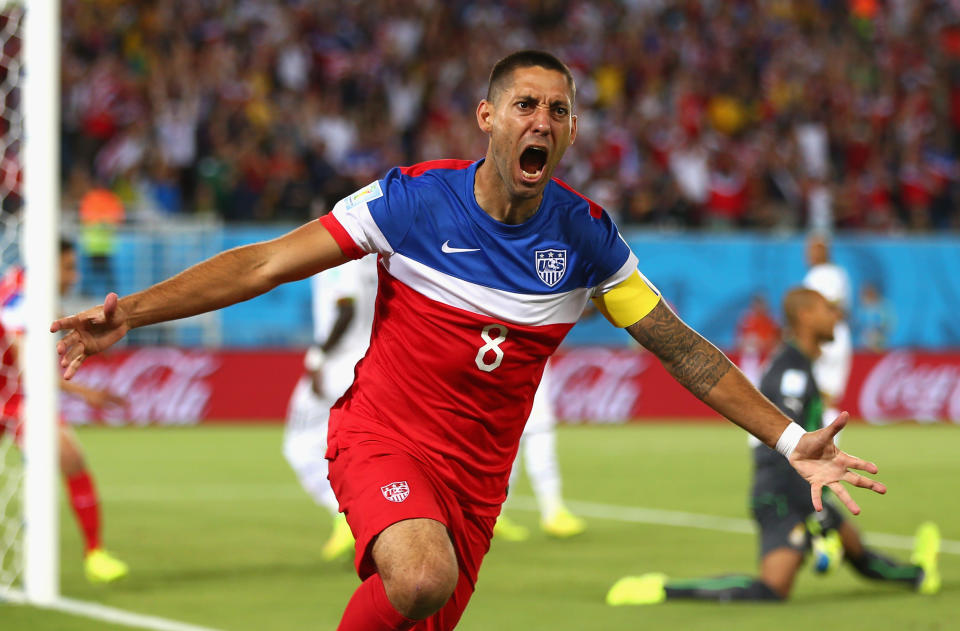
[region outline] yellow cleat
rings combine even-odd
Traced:
[[[666,575],[659,573],[650,573],[639,576],[628,576],[617,581],[608,592],[606,598],[606,603],[611,606],[638,605],[647,605],[663,603],[666,599],[665,583],[667,579]]]
[[[544,532],[549,535],[558,538],[569,538],[580,534],[584,532],[586,528],[586,523],[580,518],[574,515],[567,509],[561,506],[550,518],[541,522],[541,527]]]
[[[349,526],[343,513],[339,513],[333,520],[333,524],[332,533],[321,549],[321,558],[325,561],[330,562],[347,554],[354,549],[355,540]]]
[[[934,522],[925,522],[918,527],[915,535],[914,550],[910,561],[923,569],[923,575],[916,587],[920,594],[931,595],[940,592],[941,578],[938,567],[938,558],[940,550],[941,537],[939,529]]]
[[[92,583],[110,583],[125,577],[129,571],[128,566],[123,562],[117,559],[102,549],[96,549],[91,551],[85,556],[84,563],[85,574],[88,581]]]
[[[527,540],[530,534],[527,528],[514,522],[504,515],[502,513],[497,519],[494,526],[493,533],[494,537],[507,541],[515,542],[519,542]]]
[[[831,572],[841,565],[843,558],[843,545],[839,533],[835,530],[830,530],[823,536],[814,537],[811,544],[814,560],[814,570],[818,573],[825,574]]]

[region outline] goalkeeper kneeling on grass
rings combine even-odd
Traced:
[[[625,577],[617,582],[606,595],[609,605],[654,604],[670,599],[781,601],[788,598],[796,575],[809,551],[813,551],[815,571],[828,573],[845,559],[859,574],[871,579],[897,582],[924,594],[939,592],[941,580],[936,564],[941,540],[936,525],[928,522],[918,527],[911,563],[898,562],[867,547],[856,530],[834,505],[824,502],[824,510],[818,514],[814,509],[809,486],[781,454],[760,443],[753,443],[754,475],[751,503],[760,536],[760,576],[729,575],[710,578],[674,581],[659,573]],[[820,345],[832,339],[836,314],[824,297],[813,290],[798,288],[787,292],[783,306],[786,328],[784,342],[769,362],[761,381],[760,390],[786,414],[809,431],[819,429],[822,422],[822,401],[812,370],[812,362],[819,354]]]

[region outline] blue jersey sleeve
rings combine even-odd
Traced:
[[[585,250],[589,253],[587,284],[593,291],[593,295],[603,294],[630,276],[637,269],[637,259],[621,235],[613,220],[608,213],[597,207],[600,217],[591,216],[591,228],[586,234]]]

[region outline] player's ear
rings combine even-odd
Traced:
[[[578,120],[576,115],[571,115],[571,131],[570,144],[572,145],[575,140],[577,136],[578,125],[577,124]]]
[[[477,111],[476,113],[478,125],[482,131],[489,134],[492,130],[492,124],[491,119],[493,115],[493,104],[489,101],[483,98],[478,105]]]

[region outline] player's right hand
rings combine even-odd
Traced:
[[[57,343],[57,352],[60,357],[60,365],[64,369],[63,378],[69,380],[77,371],[84,360],[88,357],[106,349],[121,339],[130,328],[126,321],[125,315],[119,305],[117,293],[110,293],[106,297],[103,305],[92,308],[71,316],[64,317],[53,322],[50,328],[51,333],[67,330],[67,334]]]

